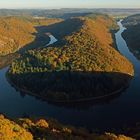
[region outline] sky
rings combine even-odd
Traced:
[[[44,8],[48,9],[57,8],[140,8],[140,0],[0,0],[0,8],[13,8],[11,9],[20,8],[28,8],[26,9],[35,8]]]

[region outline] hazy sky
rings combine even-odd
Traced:
[[[140,8],[140,0],[0,0],[0,8]]]

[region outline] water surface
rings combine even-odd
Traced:
[[[50,39],[50,42],[44,46],[46,46],[46,47],[53,44],[58,41],[53,35],[49,35]]]

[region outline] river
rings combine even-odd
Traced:
[[[46,47],[52,44],[53,44],[58,41],[54,36],[50,34],[49,36],[50,38],[50,42],[44,46]]]
[[[118,128],[128,124],[134,123],[140,120],[140,84],[139,86],[140,80],[140,63],[135,57],[129,50],[125,41],[120,34],[126,29],[122,26],[121,22],[118,22],[119,27],[120,25],[120,30],[115,34],[116,38],[116,41],[119,51],[131,61],[134,65],[135,71],[135,75],[128,89],[124,91],[121,95],[115,98],[99,104],[95,104],[93,103],[89,105],[87,104],[83,106],[81,105],[70,107],[59,106],[51,104],[36,98],[28,95],[20,94],[20,92],[15,90],[8,82],[6,78],[5,74],[8,68],[7,67],[0,70],[0,112],[12,118],[28,116],[43,117],[47,118],[48,117],[54,118],[61,122],[65,124],[69,124],[79,126],[90,128],[92,129],[97,128],[101,130],[106,130],[106,131],[112,128]]]

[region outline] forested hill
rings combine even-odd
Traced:
[[[87,98],[107,94],[122,88],[122,86],[126,85],[127,81],[133,74],[133,67],[131,63],[116,50],[113,45],[114,43],[111,32],[112,29],[117,29],[116,23],[111,17],[104,15],[96,15],[98,16],[87,17],[73,18],[51,26],[51,25],[45,30],[50,32],[60,40],[57,43],[46,48],[28,51],[23,57],[13,62],[11,67],[9,71],[10,77],[14,84],[21,88],[26,87],[26,89],[44,97],[63,100],[77,99],[82,98]],[[36,84],[38,88],[34,88]]]
[[[34,36],[31,34],[35,32],[35,30],[31,23],[26,21],[24,21],[20,19],[18,19],[14,17],[3,17],[5,18],[0,18],[0,55],[4,55],[15,52],[17,50],[22,46],[31,42],[34,40]]]
[[[140,59],[140,14],[135,15],[131,16],[130,16],[125,19],[124,18],[123,25],[127,27],[127,31],[126,29],[123,33],[124,40],[125,39],[128,46],[131,52],[135,55],[137,59]]]
[[[47,29],[46,27],[46,32],[48,31],[53,34],[56,38],[59,38],[59,40],[53,47],[53,45],[48,47],[48,48],[39,49],[28,51],[25,56],[26,58],[29,53],[30,58],[32,55],[35,60],[39,60],[48,65],[49,67],[46,69],[54,71],[65,70],[69,68],[72,70],[76,70],[77,72],[77,66],[79,66],[79,70],[84,71],[90,71],[94,70],[99,71],[110,71],[114,68],[116,72],[123,71],[123,73],[130,73],[131,76],[131,74],[130,69],[131,71],[130,63],[114,49],[112,36],[110,32],[111,29],[116,29],[115,26],[116,23],[110,18],[107,19],[106,16],[97,16],[97,17],[93,19],[84,17],[78,18],[69,19],[63,22],[58,23],[53,25],[50,25]],[[124,68],[124,66],[120,64],[122,63],[127,63],[128,67]],[[25,71],[16,71],[16,69],[15,68],[15,73],[22,73]],[[73,64],[67,64],[69,65],[65,67],[65,66],[67,62],[71,62]],[[62,45],[58,42],[62,42],[62,40],[64,44]],[[51,61],[49,66],[49,60],[48,59],[52,60]],[[117,58],[116,60],[114,56],[118,57]],[[59,65],[63,66],[64,67],[59,67]],[[109,61],[104,61],[107,59]],[[75,63],[78,62],[78,65]],[[81,67],[80,69],[80,65],[82,65]],[[52,68],[51,66],[53,66],[53,70]],[[94,57],[92,58],[89,57]],[[88,65],[89,62],[89,67]]]
[[[129,16],[123,20],[124,27],[125,26],[127,27],[136,25],[140,24],[140,14],[137,14]]]
[[[13,53],[22,48],[26,46],[34,41],[35,41],[36,37],[35,35],[38,31],[36,30],[35,26],[44,26],[55,23],[60,21],[60,19],[35,19],[31,17],[0,17],[0,56],[3,56],[8,54]]]

